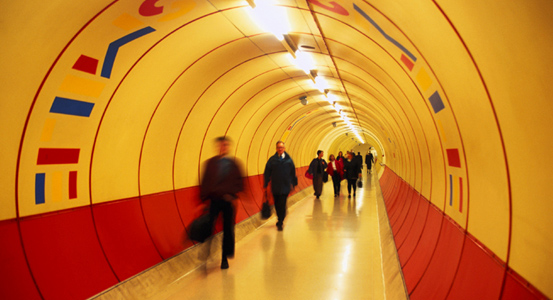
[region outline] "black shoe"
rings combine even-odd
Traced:
[[[351,194],[348,194],[348,198],[351,198]]]
[[[221,264],[221,269],[228,269],[229,267],[228,261],[226,257],[223,257]]]
[[[356,195],[354,192],[353,196],[355,197]]]
[[[277,230],[279,231],[283,231],[283,225],[281,224],[277,224]]]

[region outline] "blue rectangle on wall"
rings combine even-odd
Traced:
[[[44,204],[45,202],[45,173],[37,173],[35,177],[35,204]]]
[[[438,92],[436,91],[435,93],[430,96],[429,100],[435,113],[437,113],[445,108],[444,104]]]
[[[58,113],[62,114],[78,116],[89,117],[91,113],[95,103],[92,103],[76,100],[59,97],[56,97],[51,107],[50,112],[53,113]]]

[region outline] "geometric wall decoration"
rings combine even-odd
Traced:
[[[447,156],[448,160],[448,165],[452,167],[456,167],[460,168],[461,166],[460,158],[458,149],[446,149]]]

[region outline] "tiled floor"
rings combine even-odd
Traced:
[[[358,189],[356,197],[348,198],[344,180],[342,184],[342,193],[340,197],[333,197],[333,189],[330,182],[326,184],[320,200],[311,195],[289,208],[283,231],[278,233],[275,224],[276,220],[271,220],[261,227],[238,242],[234,259],[229,260],[230,266],[229,270],[221,270],[219,255],[212,258],[203,266],[175,281],[160,293],[154,299],[347,299],[385,299],[376,194],[377,175],[371,177],[366,176],[364,188]]]

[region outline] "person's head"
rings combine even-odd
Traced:
[[[322,150],[318,150],[317,153],[318,158],[320,159],[324,156],[324,152]]]
[[[334,161],[335,160],[335,156],[332,154],[330,154],[329,159],[329,161]]]
[[[278,155],[282,155],[285,151],[285,143],[282,141],[278,141],[276,144],[276,150],[278,154]]]
[[[339,151],[338,156],[338,157],[342,157],[343,156],[343,152],[341,151]]]
[[[348,160],[351,160],[353,157],[353,153],[349,152],[348,152],[347,156]]]
[[[357,155],[361,155],[359,151],[357,154]]]
[[[215,139],[216,145],[217,149],[218,147],[219,155],[221,156],[225,156],[229,154],[230,150],[230,145],[231,141],[228,137],[224,136],[220,136],[222,137],[218,137]]]

